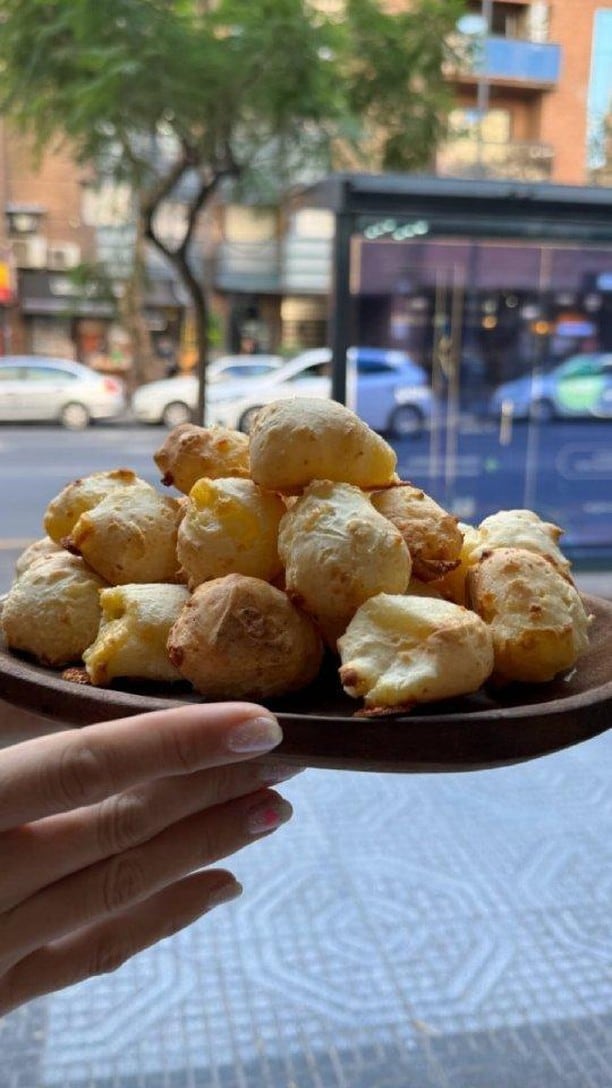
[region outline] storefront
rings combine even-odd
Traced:
[[[121,324],[118,296],[94,282],[87,284],[78,283],[69,274],[46,271],[20,271],[19,278],[17,333],[19,351],[75,359],[96,369],[110,373],[127,374],[132,364],[132,351],[128,332]],[[173,345],[175,355],[180,341],[183,307],[170,281],[152,280],[148,286],[145,298],[145,318],[155,350],[159,343],[160,372],[163,377],[164,351],[166,343]]]
[[[612,276],[612,200],[605,189],[394,176],[335,175],[308,191],[303,200],[331,208],[336,216],[333,299],[328,339],[334,351],[334,394],[344,401],[346,348],[356,344],[404,349],[428,374],[436,407],[425,445],[401,448],[402,468],[465,520],[476,521],[501,505],[531,506],[566,529],[566,548],[584,558],[612,560]]]

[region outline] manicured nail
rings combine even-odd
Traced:
[[[279,744],[283,736],[281,728],[276,719],[269,717],[255,717],[247,720],[232,729],[227,740],[227,747],[231,752],[240,753],[253,753],[269,751]]]
[[[250,834],[257,835],[272,831],[289,820],[293,812],[292,806],[284,799],[275,797],[267,799],[252,808],[248,815],[247,824]]]
[[[237,898],[243,893],[243,887],[236,879],[224,883],[215,888],[209,893],[208,904],[210,909]]]
[[[303,766],[280,763],[272,764],[261,764],[257,770],[259,780],[264,784],[271,785],[278,784],[288,780],[302,773],[305,769]]]

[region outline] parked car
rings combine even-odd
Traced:
[[[224,356],[210,362],[207,368],[207,377],[210,382],[231,379],[264,377],[283,365],[284,361],[283,356],[272,354],[255,354],[251,355],[232,355]]]
[[[433,399],[426,372],[405,353],[383,349],[358,347],[349,349],[347,360],[347,402],[374,430],[402,436],[419,434],[432,415]],[[248,392],[236,397],[234,390],[221,386],[211,391],[208,406],[208,419],[248,433],[259,408],[277,399],[299,396],[330,397],[332,352],[327,347],[303,352],[267,377],[250,384]]]
[[[198,395],[198,378],[194,375],[183,375],[149,383],[140,387],[132,396],[132,408],[136,417],[141,423],[162,424],[170,428],[195,419]],[[207,379],[211,386],[217,383],[231,381],[236,383],[266,376],[280,368],[283,361],[279,355],[260,355],[248,356],[241,355],[225,356],[210,362],[207,368]]]
[[[56,421],[66,428],[78,431],[88,426],[90,421],[117,418],[126,408],[126,398],[123,383],[115,377],[101,375],[78,363],[65,359],[23,355],[19,356],[5,356],[0,359],[0,422],[51,422]]]
[[[550,371],[529,374],[499,386],[492,394],[489,405],[491,413],[496,416],[510,411],[515,419],[534,419],[544,422],[555,418],[612,417],[612,354],[591,353],[572,356]]]

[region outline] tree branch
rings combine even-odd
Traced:
[[[183,145],[183,152],[162,179],[145,194],[142,194],[141,210],[145,231],[148,237],[152,229],[152,220],[155,213],[160,204],[172,191],[188,169],[192,166],[192,151],[187,145]]]

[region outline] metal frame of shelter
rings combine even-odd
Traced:
[[[451,233],[476,238],[486,236],[503,238],[612,243],[612,190],[606,188],[565,186],[506,181],[453,179],[394,174],[376,175],[347,173],[331,175],[300,193],[300,203],[304,206],[327,208],[335,214],[335,224],[329,340],[333,355],[332,396],[341,403],[346,403],[346,352],[350,345],[352,297],[350,281],[351,263],[351,238],[362,231],[366,223],[376,219],[391,219],[399,223],[417,219],[427,219],[438,233]]]

